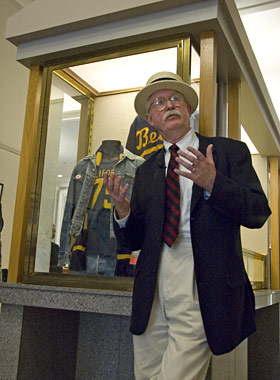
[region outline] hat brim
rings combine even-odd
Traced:
[[[159,82],[153,83],[145,87],[136,95],[134,105],[136,111],[139,116],[143,119],[145,119],[147,113],[146,108],[146,104],[151,95],[155,92],[161,90],[174,90],[182,94],[187,102],[191,107],[191,114],[196,110],[198,103],[198,97],[196,91],[189,85],[185,83],[172,80],[165,80]]]

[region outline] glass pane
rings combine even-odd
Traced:
[[[60,76],[53,73],[48,123],[46,149],[45,156],[35,263],[35,272],[57,272],[65,274],[132,277],[139,252],[131,252],[117,242],[112,229],[112,205],[103,183],[104,173],[114,171],[123,177],[123,184],[130,183],[128,198],[131,196],[136,168],[154,152],[163,146],[161,137],[155,129],[137,116],[134,107],[134,100],[137,93],[151,75],[158,71],[177,71],[177,47],[166,49],[93,63],[69,67],[65,71],[69,77],[83,86],[94,95],[94,113],[91,100],[73,87]],[[89,140],[88,133],[92,123],[92,134]]]
[[[49,110],[47,134],[42,186],[40,211],[35,263],[35,272],[42,272],[57,271],[57,265],[58,247],[60,236],[60,232],[65,202],[65,197],[72,170],[77,161],[77,156],[82,105],[84,100],[88,101],[85,96],[54,74],[53,75]]]

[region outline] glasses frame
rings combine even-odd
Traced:
[[[156,110],[160,112],[167,108],[167,102],[170,101],[174,107],[178,107],[183,103],[187,104],[186,100],[185,99],[181,94],[176,92],[177,93],[173,93],[170,97],[167,98],[161,97],[156,98],[149,106],[148,110],[148,114],[153,106]],[[178,97],[178,99],[180,100],[180,104],[176,104],[171,100],[173,96]],[[164,105],[160,106],[157,106],[155,103],[162,98],[164,102]]]

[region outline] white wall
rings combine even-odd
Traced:
[[[7,268],[9,259],[13,220],[17,183],[21,144],[23,130],[26,100],[28,85],[29,71],[23,66],[16,62],[16,47],[10,43],[5,39],[6,19],[17,11],[7,0],[0,0],[0,49],[1,53],[0,68],[1,97],[0,102],[0,113],[1,117],[0,128],[0,183],[4,183],[4,191],[2,200],[2,204],[4,221],[4,227],[2,233],[2,266]]]
[[[122,144],[125,147],[129,129],[136,115],[134,108],[134,100],[137,92],[132,92],[128,93],[100,97],[95,100],[94,111],[92,146],[92,152],[95,152],[101,144],[102,140],[119,140]]]
[[[255,252],[266,254],[268,253],[269,238],[268,227],[268,220],[261,229],[250,229],[243,227],[241,229],[242,244],[244,249],[245,248]],[[269,185],[268,182],[268,161],[267,157],[265,157],[258,155],[252,155],[252,163],[261,183],[263,190],[268,197],[268,189]]]

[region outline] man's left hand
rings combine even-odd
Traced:
[[[205,156],[198,150],[190,146],[186,149],[193,154],[187,153],[181,150],[178,150],[179,157],[175,160],[189,171],[184,171],[177,169],[174,170],[177,174],[190,179],[194,182],[199,186],[211,193],[212,191],[216,176],[216,170],[213,158],[212,147],[213,149],[213,144],[210,144],[207,148]]]

